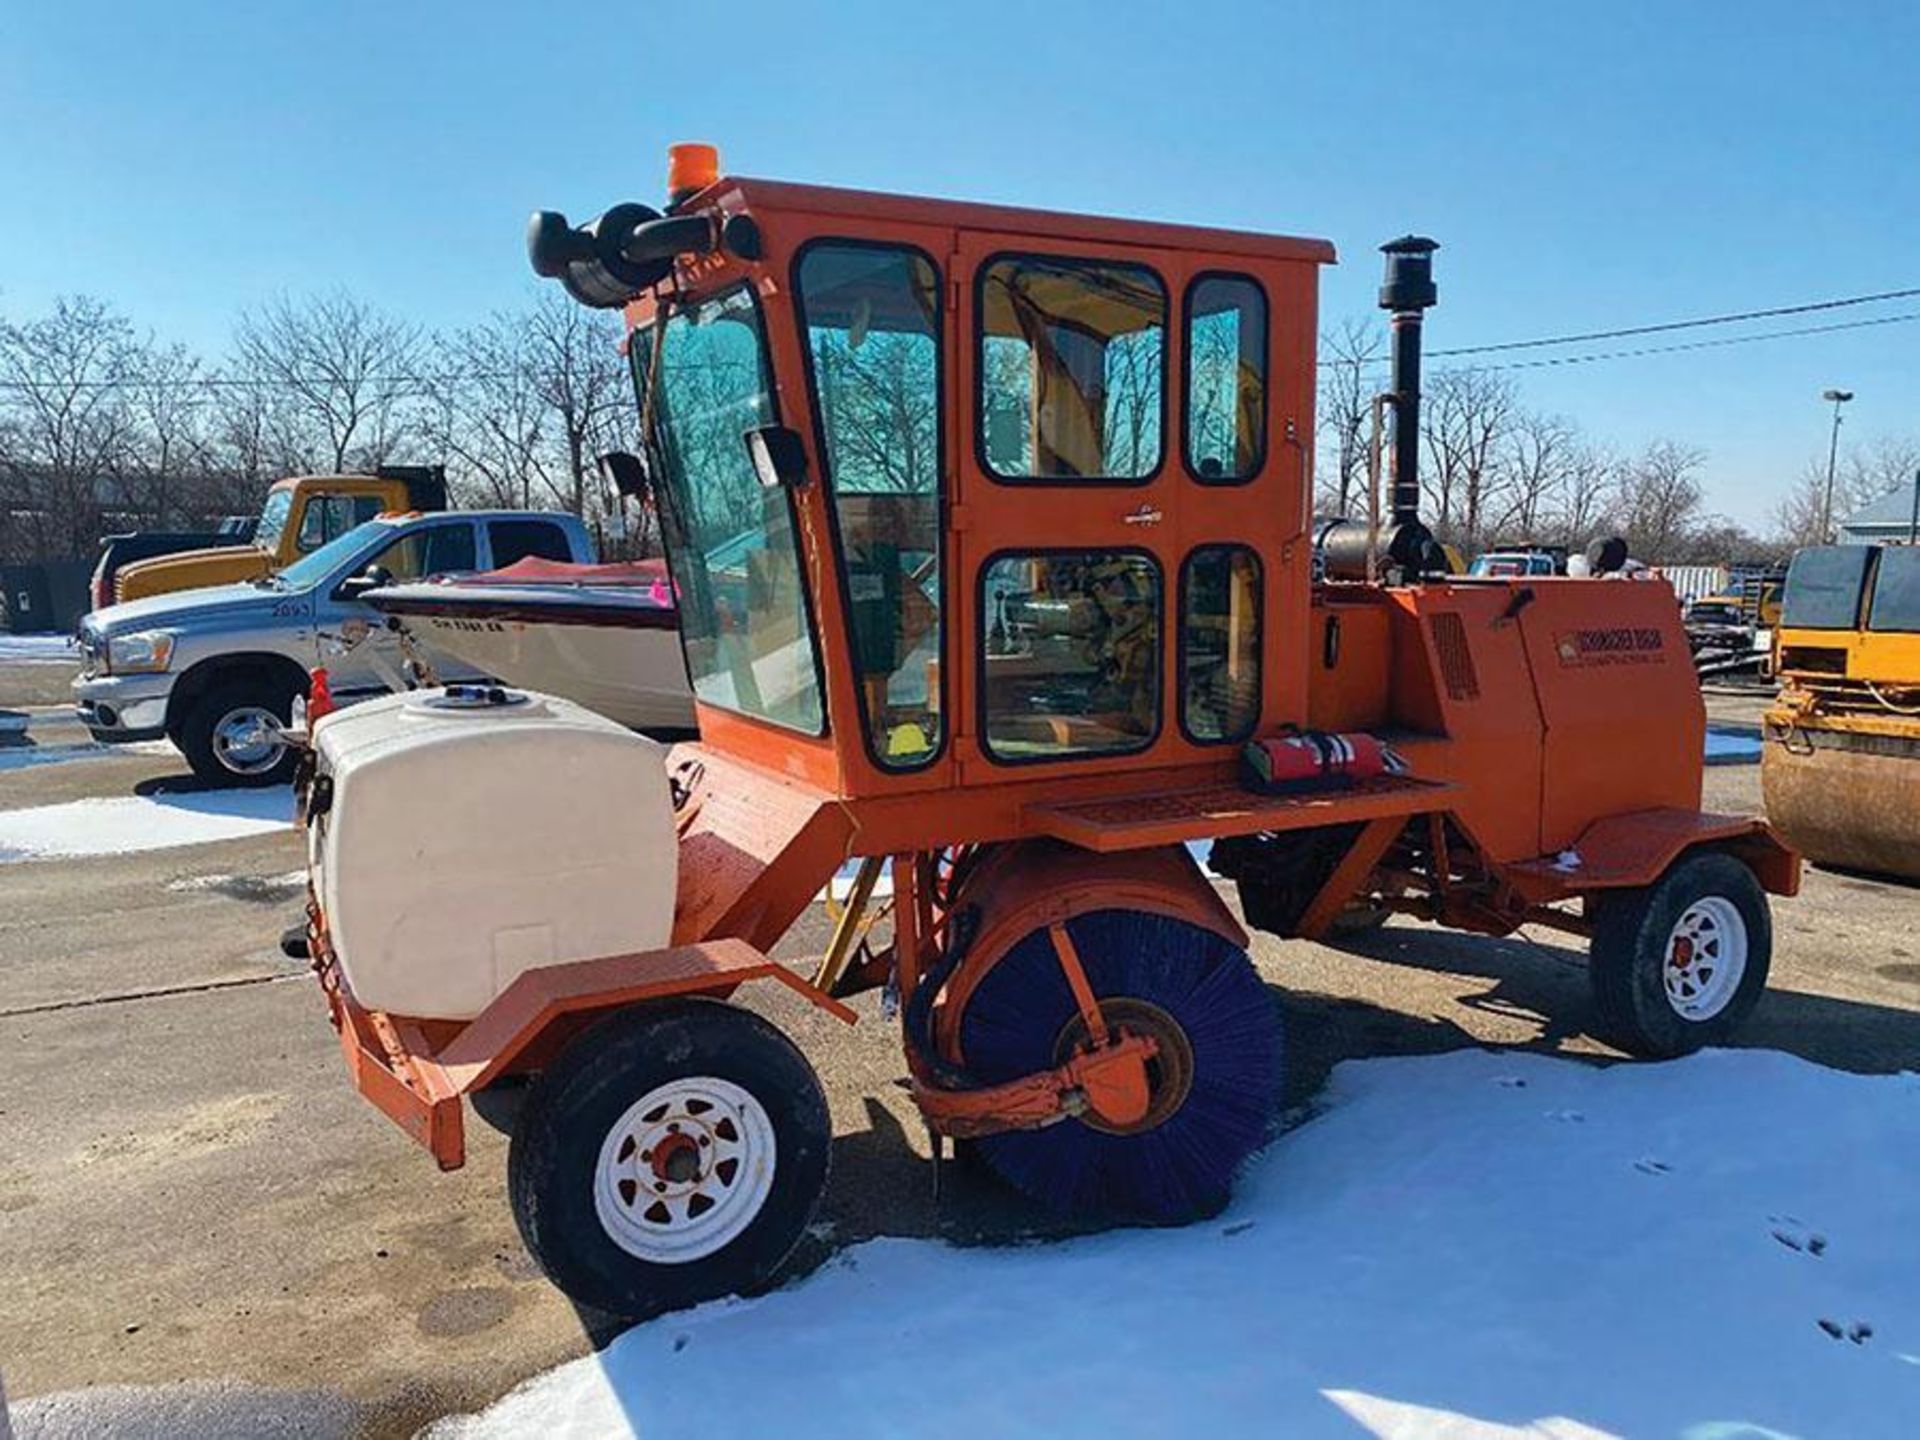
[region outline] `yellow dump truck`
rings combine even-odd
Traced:
[[[279,480],[269,490],[250,544],[184,550],[122,564],[111,576],[111,601],[123,602],[186,589],[249,581],[280,569],[381,513],[444,510],[447,496],[443,469],[437,466],[381,466],[369,475],[300,476]]]
[[[1814,546],[1796,553],[1788,573],[1782,617],[1774,633],[1774,664],[1782,685],[1777,703],[1766,713],[1762,776],[1767,816],[1788,841],[1814,862],[1920,881],[1920,546]]]

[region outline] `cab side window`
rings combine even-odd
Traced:
[[[361,567],[361,571],[376,567],[386,570],[396,583],[437,575],[470,572],[477,567],[474,528],[469,522],[455,522],[432,526],[394,541]]]
[[[796,283],[827,488],[839,534],[851,644],[868,751],[878,765],[895,771],[930,764],[942,746],[940,662],[943,633],[941,556],[940,285],[932,260],[916,250],[868,243],[825,241],[806,246],[796,266]]]
[[[424,556],[421,573],[426,576],[471,572],[477,568],[476,547],[474,528],[470,523],[449,523],[428,528],[424,538]]]
[[[1255,280],[1240,275],[1208,274],[1198,278],[1188,287],[1185,310],[1186,333],[1184,442],[1187,467],[1196,478],[1209,483],[1241,482],[1256,475],[1265,457],[1267,309],[1265,294]]]
[[[1189,739],[1203,743],[1245,740],[1254,730],[1260,707],[1261,609],[1261,566],[1255,551],[1241,545],[1211,545],[1195,550],[1182,566],[1180,660],[1182,726]]]
[[[308,497],[295,543],[303,554],[318,548],[336,535],[344,532],[337,528],[337,519],[333,527],[329,527],[329,513],[335,497],[316,493]]]
[[[494,520],[487,524],[494,568],[507,566],[529,556],[564,563],[572,559],[571,549],[561,528],[548,520]]]
[[[1160,569],[1149,555],[1124,551],[1022,552],[999,556],[983,567],[982,739],[989,756],[1000,761],[1032,761],[1129,752],[1149,747],[1160,729],[1161,589]]]
[[[379,496],[366,494],[355,495],[317,494],[310,497],[303,514],[296,545],[304,553],[316,549],[381,513],[383,507]]]
[[[1145,480],[1160,468],[1165,407],[1167,298],[1164,284],[1150,268],[1136,264],[1035,256],[1002,256],[985,264],[978,280],[979,455],[989,474],[1010,481]]]

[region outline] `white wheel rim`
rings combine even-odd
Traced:
[[[1682,1018],[1697,1022],[1711,1019],[1725,1009],[1739,988],[1745,972],[1748,950],[1748,933],[1743,917],[1731,900],[1709,895],[1692,902],[1670,931],[1663,959],[1663,983],[1669,1004]]]
[[[740,1235],[759,1213],[772,1189],[777,1148],[771,1123],[762,1105],[745,1089],[719,1077],[694,1076],[659,1085],[630,1107],[610,1130],[602,1146],[595,1176],[595,1210],[606,1234],[625,1251],[647,1262],[684,1265],[714,1254]]]
[[[213,750],[222,765],[233,773],[247,775],[261,773],[272,768],[280,759],[285,744],[281,723],[271,711],[262,706],[240,706],[222,716],[213,731]]]

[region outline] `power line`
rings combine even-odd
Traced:
[[[1649,346],[1472,367],[1483,371],[1503,371],[1555,367],[1626,358],[1634,358],[1867,328],[1920,320],[1920,311],[1869,319],[1654,346]],[[1384,356],[1356,361],[1320,359],[1317,364],[1322,369],[1339,367],[1377,370],[1389,368],[1390,360]],[[1495,349],[1514,349],[1541,342],[1516,342],[1512,345],[1497,347],[1478,347],[1474,353]],[[1428,351],[1428,358],[1465,353],[1461,351]],[[1634,333],[1649,333],[1666,327],[1647,327]]]
[[[1515,362],[1483,367],[1487,370],[1514,370],[1553,367],[1624,358],[1630,358],[1736,345],[1748,343],[1911,322],[1920,320],[1920,311],[1864,320],[1664,345]]]
[[[1920,296],[1920,288],[1909,288],[1865,295],[1603,331],[1429,351],[1433,358],[1451,358],[1460,356],[1593,342],[1816,312]]]

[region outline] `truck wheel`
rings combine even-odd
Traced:
[[[810,1065],[787,1037],[761,1017],[718,1001],[697,998],[615,1012],[577,1037],[527,1094],[509,1150],[507,1189],[523,1242],[551,1280],[574,1301],[633,1320],[764,1285],[776,1274],[811,1220],[828,1174],[831,1131],[824,1095]]]
[[[298,757],[296,749],[284,742],[278,731],[290,724],[294,692],[282,683],[263,678],[221,681],[190,705],[178,728],[176,742],[197,778],[211,785],[260,786],[283,784],[291,778]]]
[[[1650,887],[1598,897],[1590,956],[1590,977],[1603,1035],[1633,1054],[1672,1058],[1728,1039],[1753,1009],[1766,986],[1771,954],[1771,919],[1766,897],[1750,868],[1730,854],[1705,851],[1685,855]]]

